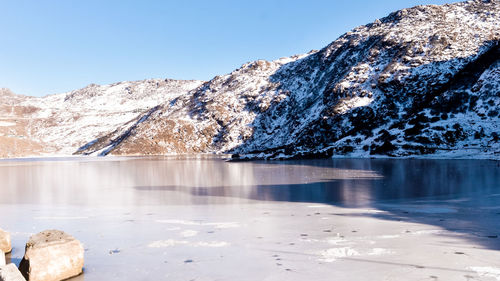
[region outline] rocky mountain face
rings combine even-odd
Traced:
[[[335,155],[366,157],[373,155],[406,156],[415,155],[499,157],[500,50],[500,1],[470,1],[440,6],[419,6],[398,11],[384,18],[352,30],[321,50],[274,61],[258,61],[247,64],[227,75],[215,77],[189,93],[167,101],[88,145],[79,153],[92,154],[156,154],[213,152],[238,154],[242,157],[259,158],[320,157]]]
[[[380,155],[401,157],[419,155],[442,157],[474,157],[499,158],[500,68],[500,0],[475,0],[455,4],[419,6],[398,11],[386,17],[348,32],[321,50],[271,61],[260,60],[246,64],[227,75],[218,76],[207,82],[180,82],[179,89],[169,92],[154,83],[170,83],[153,80],[134,82],[148,87],[148,99],[140,98],[128,102],[136,94],[126,95],[128,83],[105,86],[93,86],[68,94],[39,99],[25,97],[24,108],[44,108],[35,111],[40,120],[53,115],[51,126],[38,121],[42,129],[36,130],[35,139],[55,144],[54,151],[96,155],[131,155],[187,153],[232,153],[242,158],[278,158],[339,156],[364,157]],[[78,123],[81,117],[71,120],[82,111],[81,106],[85,106],[87,122]],[[53,108],[57,105],[73,111],[68,115]],[[107,103],[100,103],[92,98],[97,92]],[[121,89],[109,92],[105,87]],[[108,98],[120,92],[119,98]],[[86,131],[87,126],[99,126]],[[108,112],[114,112],[109,119]]]

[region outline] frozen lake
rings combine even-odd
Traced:
[[[13,243],[12,261],[18,264],[24,253],[24,246],[30,235],[46,229],[61,229],[73,235],[86,246],[84,274],[71,280],[387,280],[500,280],[500,162],[484,160],[441,160],[337,159],[270,162],[227,162],[221,158],[202,156],[198,157],[107,158],[61,158],[0,160],[0,227],[12,233]]]

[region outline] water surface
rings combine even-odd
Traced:
[[[228,162],[224,159],[213,157],[157,157],[153,158],[77,158],[35,159],[30,161],[10,160],[0,162],[0,178],[2,182],[0,204],[48,204],[106,206],[172,205],[185,204],[235,204],[251,201],[278,201],[340,204],[346,206],[360,206],[383,200],[411,199],[440,196],[450,198],[468,195],[500,192],[500,170],[498,161],[478,160],[421,160],[409,159],[403,160],[381,159],[339,159],[284,161]]]

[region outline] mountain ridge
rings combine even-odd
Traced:
[[[204,81],[188,80],[156,79],[144,79],[146,80],[120,82],[106,85],[91,84],[83,88],[65,93],[48,95],[43,97],[33,97],[13,94],[10,90],[4,90],[11,95],[4,95],[0,102],[0,138],[0,157],[20,157],[42,155],[71,155],[80,147],[86,144],[88,140],[99,136],[132,119],[167,99],[176,97],[200,85]]]
[[[140,113],[108,130],[88,137],[73,153],[89,155],[154,155],[184,153],[230,153],[242,158],[286,159],[290,158],[343,156],[350,157],[477,157],[499,159],[500,147],[498,140],[500,92],[500,2],[496,0],[484,1],[474,0],[451,4],[418,6],[397,11],[372,23],[358,27],[344,34],[321,50],[271,61],[260,60],[247,63],[230,73],[197,84],[177,95],[165,97],[156,104],[150,103]]]
[[[148,144],[147,154],[216,152],[230,152],[253,158],[322,157],[347,154],[356,157],[371,157],[379,154],[402,157],[466,148],[455,144],[463,138],[463,127],[452,128],[460,119],[443,122],[430,114],[433,99],[438,98],[449,105],[449,84],[469,65],[479,59],[483,53],[491,52],[494,59],[498,59],[497,52],[500,27],[497,18],[499,11],[498,1],[469,1],[441,6],[419,6],[395,12],[373,23],[355,28],[319,51],[274,61],[259,61],[248,63],[229,74],[214,78],[184,98],[180,106],[164,106],[145,123],[138,127],[111,151],[117,154],[136,154],[144,148],[140,145]],[[478,120],[484,133],[494,139],[494,133],[498,128],[498,117],[492,120]],[[425,136],[420,135],[423,120],[428,123],[431,119],[438,123],[447,123],[442,132],[424,132]],[[161,131],[190,131],[185,137],[180,133],[174,141],[161,135]],[[498,145],[490,149],[487,144],[468,140],[488,152],[498,151]],[[410,118],[411,123],[398,121],[402,124],[386,124],[403,118]],[[478,133],[474,131],[468,124],[468,136]],[[475,95],[468,93],[466,103]],[[441,138],[448,142],[435,145]],[[167,120],[169,124],[167,129],[161,124]],[[497,94],[492,101],[498,105]],[[493,121],[493,128],[487,124]],[[486,71],[487,67],[476,72]]]

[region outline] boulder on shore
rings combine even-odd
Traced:
[[[33,281],[52,281],[63,280],[78,275],[82,273],[84,261],[84,249],[81,243],[72,236],[62,231],[56,230],[47,230],[31,236],[26,245],[25,254],[19,266],[19,269],[26,280]]]
[[[4,252],[4,253],[8,253],[11,252],[12,248],[11,247],[11,238],[9,233],[1,229],[0,230],[0,250]]]
[[[6,265],[5,253],[1,250],[0,251],[0,266],[2,266]]]
[[[26,281],[16,266],[12,263],[9,264],[4,266],[0,266],[0,281]]]

